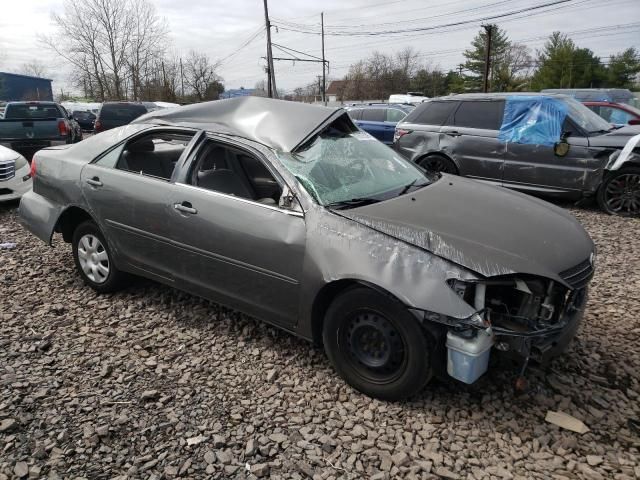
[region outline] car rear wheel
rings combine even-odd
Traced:
[[[453,162],[448,158],[442,155],[433,154],[422,158],[417,162],[421,167],[429,171],[446,173],[453,174],[458,174],[457,168]]]
[[[98,292],[105,293],[116,291],[126,285],[128,277],[125,273],[120,271],[115,267],[110,249],[102,233],[94,222],[86,221],[75,229],[72,240],[72,248],[75,265],[85,283]]]
[[[368,288],[358,287],[347,291],[334,300],[327,312],[323,327],[323,339],[325,350],[335,369],[349,385],[370,396],[386,400],[399,400],[418,393],[430,379],[432,375],[430,360],[430,346],[427,338],[417,321],[402,304],[391,298]]]
[[[610,214],[625,216],[640,216],[640,168],[632,167],[609,173],[600,187],[598,191],[598,203],[602,210]]]

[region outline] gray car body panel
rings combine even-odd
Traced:
[[[587,136],[570,135],[566,140],[570,145],[569,153],[564,157],[555,156],[552,146],[538,145],[504,144],[497,141],[497,131],[458,127],[446,124],[442,126],[411,123],[405,120],[399,123],[397,127],[413,132],[402,137],[395,145],[395,149],[412,161],[417,161],[427,155],[437,153],[444,154],[454,162],[460,175],[530,193],[569,195],[573,197],[594,194],[600,186],[608,166],[611,153],[622,148],[630,138],[640,132],[640,128],[631,126],[618,129],[607,133]],[[465,94],[431,100],[456,102],[467,101],[503,101],[508,94]]]
[[[328,120],[343,113],[343,109],[336,109],[285,101],[274,103],[269,99],[258,97],[240,97],[235,98],[195,104],[179,108],[157,110],[141,116],[132,123],[183,126],[189,126],[215,132],[222,132],[254,140],[276,150],[287,152],[292,151],[306,140],[322,125]]]
[[[293,149],[343,110],[326,109],[320,116],[315,106],[308,108],[317,123],[307,122],[307,134],[298,129],[295,135],[278,134],[277,140],[265,134],[272,126],[256,124],[249,129],[257,134],[246,139],[212,123],[203,124],[208,138],[243,149],[265,162],[283,188],[293,191],[298,208],[282,208],[185,185],[189,169],[204,136],[197,134],[176,165],[170,182],[99,165],[94,161],[129,139],[156,130],[182,131],[193,123],[189,109],[186,122],[175,113],[157,124],[138,123],[111,130],[63,151],[51,149],[38,153],[34,192],[25,196],[19,210],[25,225],[40,238],[49,243],[59,214],[69,207],[81,208],[91,215],[105,233],[118,268],[159,281],[230,306],[263,319],[311,340],[314,335],[314,304],[325,287],[339,281],[361,282],[392,295],[411,309],[423,310],[463,320],[476,311],[448,286],[447,279],[476,280],[485,277],[515,273],[529,273],[553,279],[575,259],[575,264],[589,258],[594,246],[582,228],[568,214],[541,201],[457,178],[443,177],[432,185],[393,200],[351,210],[334,211],[318,205],[280,160],[278,152]],[[172,208],[181,201],[189,201],[203,216],[196,221]],[[293,105],[296,112],[305,113],[305,106],[270,100],[261,103],[262,108],[286,111]],[[104,184],[96,190],[85,181],[96,176]],[[520,246],[503,238],[517,233]],[[479,198],[487,198],[488,205],[480,205]],[[412,212],[407,212],[407,202],[412,202]]]

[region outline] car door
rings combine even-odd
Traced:
[[[386,110],[383,108],[365,108],[362,112],[361,118],[355,122],[365,131],[379,140],[384,142],[385,136],[385,132],[391,127],[391,135],[392,137],[394,128],[385,123],[386,117]]]
[[[598,183],[594,180],[601,177],[602,159],[597,159],[594,155],[597,151],[589,148],[589,138],[567,117],[562,130],[569,133],[567,140],[570,146],[568,153],[564,156],[555,155],[553,146],[510,143],[505,144],[505,156],[504,185],[513,188],[525,191],[535,191],[545,193],[566,193],[588,191],[592,191]]]
[[[487,100],[479,99],[461,101],[458,106],[441,131],[440,145],[442,150],[454,159],[461,175],[488,181],[495,184],[501,184],[503,175],[504,157],[504,145],[498,139],[498,133],[501,125],[504,112],[504,100]]]
[[[228,142],[208,140],[191,159],[188,173],[179,181],[171,195],[171,221],[172,237],[180,247],[180,279],[188,283],[194,292],[285,327],[291,327],[297,323],[300,285],[306,233],[303,211],[277,206],[283,183],[265,163],[266,159],[252,150]],[[249,157],[253,165],[248,167],[242,163]],[[262,166],[260,170],[254,163],[259,162]],[[257,198],[266,194],[271,197]]]
[[[126,264],[129,268],[165,281],[173,281],[176,264],[176,250],[169,240],[170,232],[170,199],[174,186],[170,180],[175,164],[190,142],[195,132],[176,129],[162,129],[136,136],[115,148],[94,162],[86,165],[81,172],[82,190],[94,216],[116,254],[118,261]],[[173,149],[159,143],[160,138],[166,139],[168,135],[175,135],[181,141]]]

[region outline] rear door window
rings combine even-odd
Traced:
[[[12,105],[9,105],[5,112],[5,119],[20,119],[24,120],[47,119],[52,119],[61,118],[63,115],[56,105],[52,104],[16,104]]]
[[[611,123],[616,124],[626,124],[631,120],[635,118],[632,114],[618,108],[606,106],[602,106],[600,109],[599,115],[606,120]]]
[[[386,117],[386,121],[395,123],[399,122],[405,118],[406,114],[406,113],[401,110],[393,108],[389,108],[386,112],[387,113]]]
[[[362,113],[362,109],[351,109],[347,111],[349,115],[353,120],[360,120],[361,118]]]
[[[491,130],[499,130],[502,123],[504,112],[504,101],[462,101],[459,106],[454,115],[454,120],[453,125],[461,127]]]
[[[384,122],[386,118],[386,113],[385,109],[379,108],[372,108],[368,109],[363,109],[362,116],[361,120],[366,121]]]
[[[423,104],[416,108],[412,113],[408,115],[405,121],[411,123],[440,126],[444,125],[454,109],[458,104],[458,102],[452,101],[432,101]]]
[[[100,112],[100,116],[101,120],[115,121],[121,123],[128,123],[148,112],[144,106],[131,104],[129,105],[124,104],[122,105],[104,105]]]

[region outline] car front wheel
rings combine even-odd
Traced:
[[[436,154],[431,154],[419,160],[418,163],[424,169],[432,172],[436,172],[452,174],[457,175],[458,171],[455,164],[448,158],[442,155]]]
[[[631,167],[609,173],[598,190],[598,203],[602,210],[610,214],[625,216],[640,216],[640,168],[635,167]]]
[[[347,291],[334,300],[327,312],[323,327],[323,341],[326,352],[335,369],[348,384],[367,395],[386,400],[399,400],[417,393],[425,386],[432,376],[430,357],[431,348],[428,340],[417,321],[400,302],[368,288],[357,287]]]
[[[75,265],[85,283],[95,290],[101,293],[106,293],[118,290],[126,284],[127,275],[116,268],[113,262],[113,258],[107,242],[97,225],[91,221],[86,221],[75,229],[72,240],[72,248]]]

